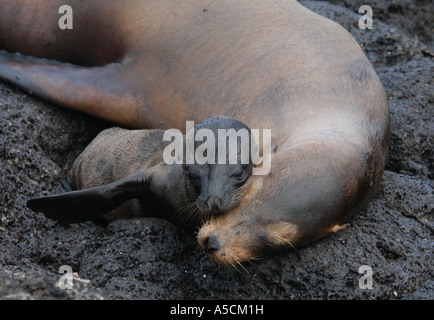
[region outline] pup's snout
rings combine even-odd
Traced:
[[[198,199],[199,208],[203,211],[206,211],[215,214],[220,212],[221,210],[221,200],[219,197],[215,196],[203,196],[201,195]]]
[[[221,202],[219,198],[215,196],[209,196],[207,200],[207,204],[211,212],[218,212],[220,207],[220,202]]]

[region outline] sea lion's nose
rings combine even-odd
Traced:
[[[203,245],[203,247],[206,253],[208,254],[218,250],[221,249],[221,244],[217,237],[218,236],[212,235],[210,236],[204,240]]]

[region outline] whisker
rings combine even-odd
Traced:
[[[265,258],[261,257],[253,257],[246,261],[257,268],[263,272],[266,273],[268,272],[265,268],[253,262],[252,260],[262,260]]]
[[[199,210],[195,205],[194,207],[190,208],[187,214],[186,215],[186,219],[188,220],[195,219],[197,216],[197,214]]]
[[[256,257],[251,257],[250,260],[259,260],[257,261],[262,260],[266,259],[265,258],[264,256],[258,256]]]
[[[228,208],[224,211],[228,211],[233,209],[238,205],[240,201],[245,195],[247,188],[246,184],[240,187],[235,190],[235,197],[233,201],[233,204]]]
[[[234,271],[229,267],[231,266],[228,265],[223,265],[223,266],[226,270],[227,271],[231,273]]]
[[[184,212],[191,208],[192,206],[196,204],[196,201],[191,201],[193,202],[190,202],[185,205],[177,210],[174,215],[176,217],[178,217],[184,214]]]
[[[252,180],[248,181],[246,183],[235,190],[236,197],[238,197],[238,198],[245,194],[245,193],[248,189],[248,187],[252,184]]]
[[[250,275],[249,271],[243,266],[241,262],[237,261],[237,263],[246,273]]]
[[[240,273],[239,269],[237,267],[234,263],[232,263],[230,264],[233,269],[234,270],[238,272],[239,273]]]
[[[239,202],[240,201],[235,200],[237,201],[234,201],[234,202],[230,207],[225,210],[225,211],[229,211],[233,209],[238,206]]]
[[[275,235],[273,236],[279,240],[281,240],[287,243],[295,250],[297,250],[292,244],[289,240],[285,239],[284,238],[277,235]]]
[[[204,219],[202,219],[200,223],[200,227],[199,230],[204,226],[207,221]]]

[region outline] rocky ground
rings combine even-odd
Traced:
[[[387,166],[381,189],[365,210],[351,220],[349,228],[293,252],[245,265],[246,270],[230,271],[211,262],[196,243],[195,236],[161,219],[139,219],[114,222],[105,228],[99,226],[63,228],[26,208],[26,201],[36,195],[55,193],[59,182],[65,175],[73,161],[98,132],[110,124],[76,113],[54,107],[1,82],[0,85],[0,298],[9,299],[434,299],[433,183],[434,103],[433,79],[434,67],[432,1],[381,0],[359,1],[346,0],[329,2],[301,1],[306,7],[339,23],[353,34],[373,64],[386,89],[390,105],[392,125],[390,161]],[[367,2],[372,6],[374,13],[374,30],[359,30],[357,8]],[[57,284],[61,276],[58,269],[63,265],[69,265],[74,273],[73,290],[61,289]],[[363,265],[371,266],[373,271],[373,289],[360,289],[358,268]]]

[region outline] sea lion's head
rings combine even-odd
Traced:
[[[186,136],[186,145],[190,141],[194,149],[195,160],[193,164],[184,163],[184,170],[190,182],[199,194],[196,202],[197,208],[206,218],[224,212],[235,207],[239,201],[247,180],[252,174],[253,165],[251,156],[252,140],[251,132],[248,126],[233,118],[218,116],[202,121],[194,127],[194,135],[190,131]],[[253,140],[253,148],[256,146]]]
[[[237,207],[218,216],[214,216],[203,224],[198,233],[198,243],[206,253],[214,262],[228,266],[232,265],[236,267],[242,262],[259,259],[276,252],[298,245],[299,226],[291,221],[291,215],[284,211],[290,206],[281,207],[275,202],[270,194],[266,194],[264,190],[277,189],[277,186],[270,185],[271,180],[266,176],[252,176],[245,192],[246,200],[241,201]]]

